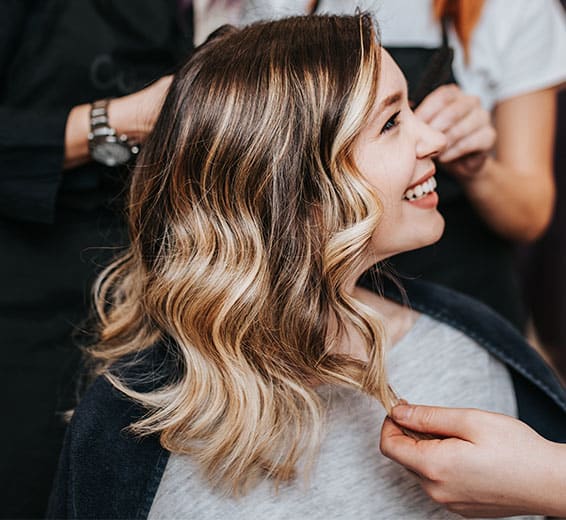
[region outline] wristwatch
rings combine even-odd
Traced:
[[[109,126],[108,115],[107,111],[110,99],[102,99],[91,104],[90,117],[90,131],[88,135],[89,148],[92,159],[105,165],[111,167],[125,164],[131,160],[139,151],[139,144],[130,143],[127,136],[123,134],[118,136],[116,130]]]

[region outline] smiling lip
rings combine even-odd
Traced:
[[[425,196],[415,200],[408,201],[412,206],[416,206],[422,209],[429,209],[436,208],[438,204],[439,200],[438,194],[434,190]]]
[[[430,170],[430,171],[417,181],[411,185],[407,187],[405,191],[412,189],[418,185],[421,184],[426,181],[430,178],[435,174],[435,168],[434,168]]]

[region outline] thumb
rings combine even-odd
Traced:
[[[394,407],[391,411],[390,415],[394,421],[400,425],[415,431],[433,434],[445,437],[456,437],[465,440],[472,440],[476,433],[476,422],[474,419],[475,410],[403,404]]]

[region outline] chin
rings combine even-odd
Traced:
[[[432,235],[434,235],[433,236],[430,242],[425,245],[430,245],[435,243],[439,241],[443,234],[445,229],[445,220],[439,212],[438,217],[438,223],[435,223]]]
[[[429,246],[439,241],[443,234],[445,227],[445,222],[440,213],[436,212],[434,217],[426,222],[421,222],[419,226],[411,230],[409,235],[403,233],[404,237],[391,243],[392,242],[383,243],[380,232],[374,235],[371,248],[374,259],[371,265],[390,257]]]
[[[445,225],[444,219],[438,212],[434,222],[430,224],[427,228],[419,233],[419,238],[407,248],[399,252],[405,252],[420,249],[431,245],[439,241],[444,233]]]

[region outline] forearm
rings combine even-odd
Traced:
[[[65,151],[63,169],[70,169],[81,165],[91,160],[88,137],[90,130],[90,104],[84,104],[75,107],[70,111],[65,130]],[[133,141],[139,142],[143,140],[149,131],[151,125],[143,125],[141,116],[136,113],[134,101],[135,94],[128,97],[113,99],[108,107],[108,115],[109,125],[116,130],[117,135],[125,134]]]
[[[109,125],[116,130],[117,135],[125,134],[133,142],[143,142],[153,127],[161,106],[165,94],[172,78],[168,76],[162,78],[143,90],[120,98],[113,99],[108,106],[108,117]],[[69,114],[66,125],[65,134],[65,149],[63,165],[64,169],[70,169],[90,161],[88,137],[90,129],[90,104],[83,104],[73,108]]]
[[[479,214],[491,229],[500,235],[510,240],[524,242],[528,242],[536,239],[545,231],[550,222],[554,206],[555,194],[555,186],[550,172],[535,175],[506,166],[494,158],[488,158],[482,168],[475,176],[463,180],[463,184],[470,200]]]
[[[33,222],[49,223],[53,221],[57,194],[61,180],[61,176],[64,153],[64,138],[65,126],[69,111],[65,109],[42,110],[24,109],[0,106],[0,214],[12,219]]]
[[[84,104],[74,107],[70,112],[67,121],[65,131],[65,148],[63,168],[68,169],[74,168],[89,161],[90,157],[88,142],[88,135],[90,128],[90,104]]]
[[[547,443],[545,462],[540,475],[540,479],[533,479],[533,482],[539,481],[538,488],[534,494],[532,511],[541,512],[548,516],[562,517],[566,515],[566,444],[551,443]]]

